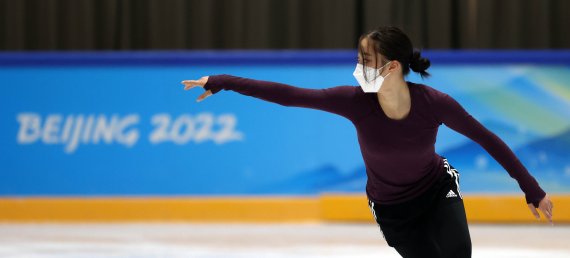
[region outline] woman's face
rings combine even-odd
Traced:
[[[372,43],[368,38],[369,37],[366,37],[361,40],[360,45],[360,50],[358,54],[358,63],[362,64],[368,67],[377,69],[382,67],[384,64],[382,56],[374,51],[374,47]]]

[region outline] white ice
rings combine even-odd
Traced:
[[[400,257],[395,250],[389,247],[374,224],[338,224],[316,223],[290,224],[207,224],[165,223],[135,224],[131,223],[93,224],[6,224],[0,224],[0,258],[148,258],[152,257],[185,258],[293,258],[364,258],[373,257],[392,258]],[[473,245],[473,258],[534,258],[538,257],[559,258],[570,258],[570,225],[491,225],[471,224],[470,228]]]

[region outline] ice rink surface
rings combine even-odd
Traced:
[[[397,252],[386,244],[375,224],[338,224],[316,223],[290,224],[209,224],[163,223],[141,224],[133,223],[89,224],[14,224],[2,223],[0,227],[0,258],[141,258],[159,257],[188,258],[322,258],[358,258],[371,257],[393,258],[400,257]],[[552,226],[545,224],[532,225],[501,225],[469,224],[473,245],[473,257],[482,258],[570,258],[570,225],[556,224]]]

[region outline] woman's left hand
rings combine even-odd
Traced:
[[[553,226],[552,216],[554,215],[552,214],[553,204],[549,197],[547,193],[544,198],[539,202],[539,204],[538,211],[539,209]],[[540,219],[540,216],[538,212],[536,207],[531,203],[529,203],[528,206],[531,211],[537,219]]]

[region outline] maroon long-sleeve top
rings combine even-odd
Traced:
[[[301,88],[281,83],[251,79],[228,75],[211,75],[203,88],[215,94],[221,90],[229,90],[285,106],[316,109],[340,115],[351,121],[356,129],[360,148],[366,169],[367,177],[366,193],[371,200],[384,204],[400,203],[414,198],[421,194],[435,182],[443,169],[443,160],[435,151],[435,145],[438,128],[442,123],[481,145],[518,183],[525,195],[527,203],[533,203],[536,207],[545,194],[535,179],[526,169],[512,151],[504,142],[475,119],[457,102],[451,96],[426,85],[407,82],[411,97],[411,110],[404,119],[396,120],[387,117],[380,106],[376,93],[366,93],[358,86],[338,86],[320,89]]]

